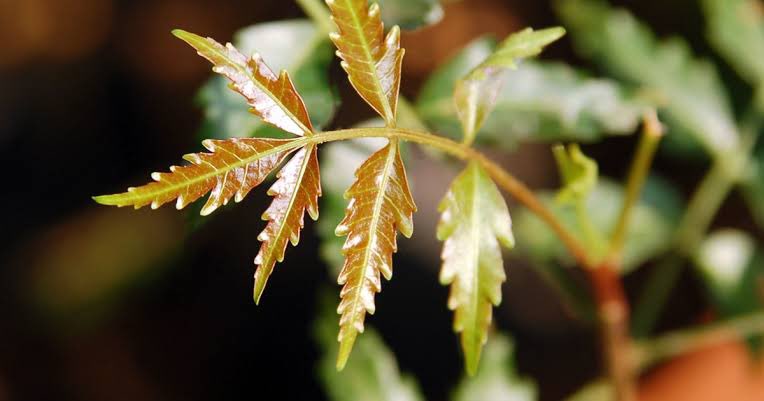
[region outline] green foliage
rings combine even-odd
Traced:
[[[757,153],[757,157],[751,161],[745,178],[742,183],[742,190],[749,207],[760,227],[764,227],[764,202],[761,200],[764,199],[764,147],[763,150]]]
[[[438,206],[442,216],[437,229],[438,240],[444,241],[442,254],[443,264],[439,279],[443,285],[451,285],[448,307],[455,311],[453,329],[461,334],[461,342],[466,360],[467,372],[471,375],[476,374],[482,347],[487,339],[487,334],[492,318],[492,306],[501,303],[501,285],[506,278],[503,265],[500,244],[510,249],[515,246],[511,229],[512,224],[506,204],[499,190],[479,165],[473,162],[453,181],[445,197]]]
[[[681,203],[677,191],[661,180],[651,177],[646,185],[641,198],[633,210],[632,223],[628,229],[622,263],[623,269],[622,273],[627,273],[651,258],[658,256],[670,249],[672,236],[681,214]],[[572,263],[571,257],[555,238],[553,233],[534,215],[526,210],[520,210],[515,215],[515,232],[517,239],[518,249],[535,259],[566,264]],[[586,209],[593,225],[599,232],[608,233],[614,228],[624,196],[624,190],[621,185],[606,179],[600,179],[586,202]],[[573,232],[580,233],[581,238],[585,235],[574,210],[557,204],[552,193],[541,192],[541,198],[551,209]]]
[[[536,62],[528,60],[519,65],[517,69],[503,73],[504,79],[496,98],[494,112],[488,116],[477,137],[478,143],[494,144],[506,148],[512,148],[520,141],[578,141],[589,142],[600,139],[605,135],[623,135],[632,133],[638,125],[643,106],[629,96],[621,86],[612,80],[590,78],[565,64],[546,62]],[[416,104],[419,114],[430,125],[441,132],[455,138],[461,136],[461,128],[456,118],[456,106],[451,98],[457,81],[490,55],[496,45],[491,39],[483,38],[471,43],[432,74],[423,87]]]
[[[382,19],[386,25],[391,26],[399,25],[402,29],[410,30],[424,27],[435,24],[441,20],[444,14],[443,9],[438,0],[376,0],[380,6]]]
[[[574,144],[566,148],[561,145],[557,145],[552,148],[555,159],[563,181],[563,188],[557,193],[557,201],[563,204],[581,201],[585,201],[592,190],[596,187],[598,175],[598,167],[595,161],[589,158],[582,153],[578,145]]]
[[[596,61],[615,76],[640,86],[643,91],[649,94],[672,121],[683,129],[669,132],[669,136],[683,132],[691,134],[693,139],[703,145],[710,154],[721,157],[736,151],[739,145],[739,134],[733,118],[728,98],[713,65],[706,61],[693,58],[689,47],[682,39],[674,37],[662,42],[658,41],[649,29],[623,9],[611,9],[601,0],[557,0],[559,15],[569,30],[578,51],[583,55]]]
[[[454,98],[457,114],[459,116],[464,134],[464,142],[468,144],[473,142],[477,133],[481,128],[489,114],[493,111],[500,88],[503,80],[502,75],[503,70],[516,68],[517,63],[522,59],[538,55],[545,46],[555,41],[564,35],[565,31],[560,26],[536,31],[529,28],[511,35],[499,44],[492,54],[487,57],[455,84]]]

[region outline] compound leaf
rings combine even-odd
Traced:
[[[387,126],[395,126],[396,110],[401,77],[401,68],[404,51],[400,46],[400,29],[395,25],[385,37],[379,5],[375,3],[369,6],[367,0],[326,0],[332,14],[332,18],[339,30],[330,35],[338,50],[337,55],[343,60],[341,64],[346,72],[352,85],[362,98],[385,119]]]
[[[265,121],[293,134],[301,136],[312,134],[313,128],[302,98],[297,92],[287,72],[283,70],[277,77],[256,52],[251,58],[246,56],[240,52],[229,42],[225,47],[211,38],[205,38],[182,30],[176,29],[173,34],[186,42],[197,50],[199,55],[207,59],[214,65],[213,71],[225,76],[231,81],[232,88],[244,96],[251,107],[250,111],[260,117]]]
[[[487,333],[492,317],[492,306],[501,303],[501,284],[506,280],[502,259],[500,243],[510,249],[514,246],[511,219],[504,199],[496,186],[478,164],[473,162],[453,181],[448,192],[439,205],[441,217],[437,230],[438,240],[445,241],[442,253],[443,264],[439,281],[444,285],[451,285],[448,307],[455,311],[453,329],[461,335],[461,343],[465,355],[467,371],[472,376],[477,370],[481,350],[487,339]]]
[[[466,143],[471,143],[495,105],[497,96],[501,88],[502,72],[506,68],[514,69],[518,60],[538,55],[546,45],[550,44],[564,35],[565,31],[562,27],[555,27],[534,31],[531,27],[511,35],[500,44],[495,51],[462,79],[457,82],[454,93],[454,99],[457,112],[461,121]]]
[[[106,205],[124,206],[133,205],[136,209],[150,204],[153,210],[168,202],[177,199],[176,208],[181,209],[211,191],[211,194],[201,211],[201,215],[208,215],[220,206],[227,204],[232,196],[236,202],[241,201],[251,189],[260,184],[295,147],[292,140],[253,138],[233,139],[226,140],[206,140],[201,142],[211,153],[196,153],[185,155],[184,159],[191,164],[184,166],[172,166],[169,173],[151,173],[153,182],[140,187],[130,187],[125,193],[93,197],[96,202]]]
[[[277,180],[268,191],[269,195],[274,196],[272,203],[262,216],[268,223],[263,231],[258,236],[258,240],[263,242],[254,262],[258,265],[255,275],[254,300],[258,303],[268,279],[276,263],[283,261],[287,241],[296,246],[299,240],[300,232],[304,225],[303,217],[306,210],[313,220],[318,220],[318,198],[321,194],[320,178],[316,145],[308,145],[298,151],[286,165],[278,173]]]
[[[370,156],[355,173],[356,180],[344,195],[349,201],[345,217],[336,229],[336,235],[347,236],[342,252],[346,258],[337,282],[343,286],[340,295],[342,299],[337,310],[341,317],[338,339],[340,346],[337,364],[338,370],[343,368],[351,351],[357,334],[363,332],[365,313],[373,314],[375,310],[374,295],[381,290],[380,274],[389,280],[392,276],[392,254],[397,250],[396,231],[400,231],[406,238],[413,234],[412,214],[416,209],[408,184],[397,141],[392,140],[384,147]]]

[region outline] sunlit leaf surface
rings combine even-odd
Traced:
[[[476,138],[479,143],[488,143],[510,149],[520,142],[540,142],[562,141],[591,142],[607,135],[621,135],[633,133],[638,126],[643,106],[629,95],[617,82],[606,79],[593,79],[565,64],[526,60],[515,70],[502,72],[504,79],[496,99],[494,112],[488,115]],[[434,72],[426,82],[416,102],[416,107],[419,114],[427,123],[440,133],[456,138],[463,135],[453,100],[453,92],[457,81],[490,55],[495,46],[493,40],[482,38],[471,43]]]
[[[369,6],[367,0],[326,0],[332,13],[332,17],[338,28],[338,32],[332,33],[330,37],[338,49],[337,54],[343,60],[341,65],[348,74],[350,82],[362,98],[384,118],[388,126],[395,126],[396,110],[401,77],[401,68],[404,51],[400,46],[400,29],[396,26],[385,36],[379,6],[376,2]]]
[[[373,314],[375,310],[374,296],[381,291],[381,275],[389,280],[392,276],[392,254],[397,250],[396,237],[397,230],[409,238],[413,232],[412,215],[416,208],[409,189],[397,141],[392,141],[368,158],[356,172],[356,180],[344,195],[349,201],[344,219],[336,229],[336,234],[347,236],[343,249],[345,261],[338,279],[339,284],[344,285],[340,294],[342,299],[337,310],[341,315],[339,336],[340,348],[337,365],[340,369],[344,367],[358,333],[363,332],[365,313]]]
[[[565,32],[563,28],[556,27],[535,31],[529,28],[511,35],[497,46],[494,52],[484,60],[461,80],[457,81],[454,93],[454,99],[457,112],[462,124],[466,142],[470,144],[495,106],[497,97],[501,87],[503,70],[516,68],[517,62],[521,59],[538,55],[546,45],[560,38]]]
[[[287,72],[283,70],[278,76],[271,71],[257,52],[248,58],[229,43],[225,47],[211,38],[204,38],[194,34],[180,30],[174,30],[173,34],[185,41],[197,50],[199,54],[207,59],[214,65],[213,70],[218,73],[227,77],[231,82],[232,88],[244,96],[251,107],[251,111],[265,121],[293,134],[302,136],[312,134],[313,128],[303,101],[297,92]]]
[[[201,211],[201,215],[208,215],[222,205],[226,205],[232,197],[238,202],[242,200],[252,188],[260,184],[294,147],[290,145],[290,140],[244,138],[239,140],[235,138],[227,140],[204,140],[203,145],[211,152],[188,154],[183,158],[191,164],[183,166],[172,166],[169,173],[152,173],[153,182],[140,187],[130,187],[125,193],[100,196],[93,198],[99,203],[106,205],[142,207],[148,205],[155,209],[166,203],[177,199],[175,208],[180,209],[210,192],[211,194]]]
[[[742,76],[750,83],[758,87],[764,85],[764,14],[762,10],[762,3],[758,0],[704,0],[702,2],[708,23],[708,39],[715,47],[737,71]]]
[[[287,241],[297,245],[304,224],[303,217],[306,210],[313,220],[318,220],[318,198],[321,194],[317,148],[314,144],[299,150],[285,166],[278,173],[277,180],[267,192],[275,198],[262,217],[269,222],[266,227],[257,238],[263,243],[254,261],[258,266],[255,275],[254,299],[258,304],[266,283],[274,267],[275,263],[283,261]]]
[[[487,331],[492,319],[492,307],[501,302],[501,284],[506,280],[500,245],[510,248],[514,246],[511,219],[503,197],[496,186],[478,164],[472,162],[452,183],[445,197],[438,206],[441,216],[437,231],[438,240],[444,241],[442,254],[443,264],[439,279],[442,284],[451,286],[447,307],[455,311],[453,328],[460,334],[468,372],[473,375],[477,370],[482,348],[487,339]]]
[[[626,11],[621,9],[611,9],[604,1],[590,0],[563,0],[557,2],[559,13],[580,53],[597,61],[615,76],[641,86],[643,91],[650,93],[654,100],[669,117],[669,123],[677,123],[684,130],[673,130],[670,125],[668,137],[671,141],[672,133],[689,133],[691,139],[703,145],[710,154],[721,157],[738,149],[739,136],[734,120],[729,100],[713,65],[706,61],[694,58],[686,42],[676,37],[659,42],[650,30]]]

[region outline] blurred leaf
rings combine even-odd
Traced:
[[[745,198],[758,224],[764,228],[764,147],[762,151],[758,152],[757,157],[752,160],[748,169],[745,180],[742,183],[742,190]]]
[[[596,162],[583,154],[577,144],[572,144],[566,148],[562,145],[557,145],[553,147],[553,153],[562,177],[563,187],[557,194],[556,199],[560,204],[568,204],[586,200],[590,192],[596,187],[598,175],[598,167]]]
[[[501,303],[501,284],[506,280],[500,244],[507,248],[513,248],[512,222],[504,199],[494,183],[477,163],[471,162],[452,183],[438,208],[441,218],[437,228],[437,238],[444,242],[441,256],[443,261],[440,277],[441,285],[451,285],[448,306],[454,313],[453,330],[460,333],[462,348],[465,356],[467,372],[472,376],[476,373],[482,350],[492,318],[492,308]]]
[[[483,125],[487,117],[494,109],[503,79],[502,72],[507,69],[515,69],[518,62],[522,59],[538,55],[545,46],[555,41],[564,35],[565,29],[558,27],[554,27],[535,31],[531,27],[512,34],[499,44],[491,54],[467,74],[456,82],[454,92],[454,100],[457,113],[461,121],[465,139],[465,143],[472,143],[477,133]]]
[[[327,36],[318,31],[310,20],[290,20],[257,24],[241,30],[234,36],[234,44],[246,55],[252,54],[257,50],[276,72],[285,69],[293,76],[294,86],[301,95],[310,114],[312,124],[318,129],[325,126],[333,117],[337,102],[329,83],[328,71],[332,56],[332,48]],[[199,91],[198,100],[203,105],[205,118],[200,135],[204,138],[256,137],[284,137],[283,132],[253,116],[248,111],[249,107],[241,99],[239,95],[228,90],[226,80],[217,76],[209,79]]]
[[[611,384],[606,379],[599,379],[584,386],[573,395],[566,399],[566,401],[616,401],[616,394]]]
[[[30,275],[30,289],[27,294],[42,313],[69,327],[91,323],[96,319],[109,317],[108,312],[120,302],[128,289],[157,276],[163,271],[162,267],[174,255],[183,237],[181,216],[167,211],[151,212],[143,211],[132,213],[109,208],[101,208],[73,217],[44,231],[21,253],[19,262]]]
[[[762,298],[761,288],[764,278],[764,258],[756,251],[756,242],[748,233],[734,229],[722,229],[712,233],[704,240],[695,256],[695,261],[697,266],[714,302],[724,316],[730,316],[754,311],[761,308]]]
[[[764,23],[762,5],[759,0],[703,0],[704,9],[708,23],[708,34],[709,40],[720,54],[728,61],[743,78],[756,87],[761,87],[764,82]]]
[[[341,372],[336,371],[334,357],[340,349],[336,340],[336,314],[334,314],[333,297],[328,295],[323,297],[321,312],[315,324],[315,336],[323,351],[323,355],[319,363],[319,374],[328,397],[332,401],[420,401],[424,400],[414,379],[400,372],[393,354],[386,346],[376,331],[370,328],[356,342],[353,359],[349,360],[346,369]]]
[[[400,46],[400,29],[395,25],[385,37],[383,23],[381,19],[379,4],[373,3],[369,6],[367,0],[326,0],[338,30],[329,35],[337,48],[337,55],[343,60],[341,65],[348,75],[348,79],[356,91],[385,121],[387,126],[395,126],[396,114],[401,77],[401,68],[404,51]]]
[[[462,379],[452,397],[452,401],[533,401],[538,399],[536,387],[532,381],[518,376],[514,367],[514,346],[508,337],[497,334],[493,334],[486,345],[485,355],[481,362],[480,368],[475,376]]]
[[[525,61],[516,70],[509,72],[496,99],[495,111],[489,115],[477,138],[478,142],[496,144],[506,148],[511,148],[521,141],[560,141],[591,142],[599,139],[604,135],[630,134],[637,128],[643,107],[628,97],[615,81],[589,78],[566,65],[557,63]],[[494,47],[494,42],[486,37],[473,42],[433,73],[424,86],[416,105],[420,115],[437,131],[455,138],[461,136],[461,128],[457,119],[452,96],[456,81],[487,57]]]
[[[198,54],[208,60],[214,65],[213,71],[228,78],[231,82],[230,87],[241,94],[246,100],[251,112],[261,118],[266,122],[294,135],[305,136],[313,134],[313,128],[305,105],[301,97],[296,90],[287,71],[283,70],[277,75],[267,66],[259,53],[255,53],[250,56],[244,55],[229,42],[225,47],[210,37],[205,38],[179,29],[174,29],[173,34],[197,50]]]
[[[344,218],[336,228],[336,234],[347,237],[342,250],[345,260],[337,282],[343,286],[337,313],[341,314],[339,335],[340,347],[337,364],[338,369],[342,369],[347,361],[357,335],[364,331],[364,321],[366,313],[373,314],[375,310],[374,296],[381,291],[381,276],[388,280],[392,278],[392,254],[397,251],[397,231],[409,238],[413,233],[413,213],[416,209],[408,184],[397,140],[390,140],[387,145],[373,154],[356,170],[354,182],[344,195],[348,202]]]
[[[420,28],[435,24],[443,18],[444,12],[438,0],[376,0],[380,6],[383,20],[386,25],[391,26],[397,25],[406,30],[411,30]]]
[[[632,222],[627,233],[623,259],[623,274],[627,273],[648,260],[668,250],[674,231],[682,212],[680,197],[672,186],[654,177],[649,177],[640,199],[633,211]],[[525,208],[515,213],[515,232],[519,249],[529,254],[532,258],[546,261],[555,260],[561,263],[570,264],[574,261],[547,226]],[[624,198],[624,188],[615,182],[601,178],[587,200],[586,207],[594,225],[600,232],[608,233],[614,228]],[[543,191],[540,195],[542,200],[564,223],[573,232],[583,236],[578,225],[574,211],[553,202],[553,193]]]
[[[604,1],[590,0],[558,0],[558,12],[569,29],[577,49],[581,54],[600,63],[615,76],[642,86],[644,91],[650,93],[667,114],[669,121],[681,125],[684,129],[669,133],[673,135],[682,132],[689,133],[713,155],[719,158],[738,149],[739,136],[727,96],[713,65],[706,61],[693,58],[689,47],[681,38],[672,38],[659,43],[649,29],[623,9],[611,9]]]

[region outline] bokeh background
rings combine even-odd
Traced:
[[[197,133],[202,119],[194,94],[211,73],[208,64],[168,32],[177,27],[227,41],[238,28],[258,22],[301,17],[300,9],[289,0],[0,0],[0,170],[3,176],[0,225],[0,401],[39,400],[325,400],[314,368],[321,352],[310,335],[317,312],[316,298],[322,287],[336,288],[318,251],[312,222],[305,229],[299,248],[288,248],[286,261],[278,266],[259,308],[251,300],[253,260],[259,246],[256,236],[264,224],[259,217],[269,199],[257,190],[236,208],[228,207],[198,228],[186,213],[169,207],[154,211],[105,208],[95,204],[89,196],[117,192],[148,179],[148,174],[179,161],[179,155],[200,149]],[[448,290],[437,283],[439,244],[434,240],[435,206],[454,172],[417,155],[409,168],[419,209],[414,239],[401,242],[394,279],[383,286],[376,315],[369,320],[396,354],[400,367],[418,378],[429,400],[444,400],[462,373],[460,352],[445,302]],[[595,376],[600,368],[595,332],[568,318],[552,292],[522,261],[509,259],[504,302],[496,314],[497,327],[512,334],[517,346],[518,370],[536,379],[543,400],[558,400]],[[406,34],[403,93],[414,97],[428,73],[457,49],[482,34],[505,35],[524,26],[540,27],[558,24],[547,1],[467,0],[445,4],[446,18],[437,26]],[[703,40],[703,20],[694,1],[613,1],[627,7],[661,34],[676,33],[686,37],[700,54],[715,57]],[[545,146],[528,144],[502,162],[534,187],[553,187],[558,182],[551,157]],[[661,328],[670,328],[696,322],[705,310],[698,283],[690,273],[680,281]],[[586,148],[607,175],[622,177],[636,137],[624,137]],[[344,100],[332,126],[347,127],[372,115],[351,91],[335,61],[329,76]],[[656,170],[670,172],[674,184],[687,194],[704,169],[658,156]],[[735,195],[723,209],[717,222],[753,229]],[[567,39],[551,47],[543,56],[581,65]],[[641,272],[628,276],[627,289],[634,294],[645,275]],[[721,73],[732,89],[743,86],[728,70]]]

